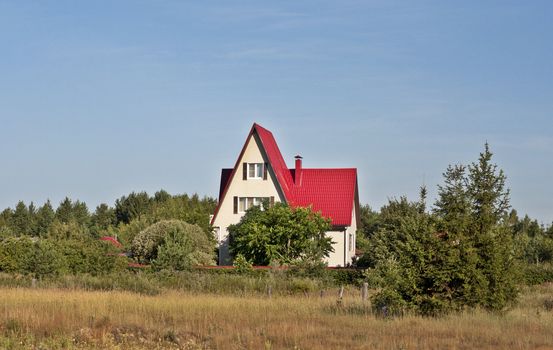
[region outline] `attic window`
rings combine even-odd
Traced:
[[[263,178],[264,168],[263,170],[264,164],[262,163],[248,163],[248,179],[261,179]]]

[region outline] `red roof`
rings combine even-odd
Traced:
[[[248,142],[254,132],[258,135],[268,159],[269,164],[275,176],[287,203],[293,206],[311,206],[314,211],[320,211],[322,215],[331,219],[333,226],[351,226],[352,215],[353,209],[358,213],[357,169],[353,168],[339,169],[315,169],[303,168],[300,183],[294,183],[295,175],[295,170],[287,167],[274,137],[270,131],[254,123],[234,168],[232,169],[232,173],[225,168],[222,173],[219,204],[223,202],[231,180],[237,171],[239,164]],[[218,205],[211,223],[213,223],[219,209]]]
[[[103,236],[105,237],[101,237],[100,240],[105,241],[109,243],[118,248],[122,248],[122,244],[115,238],[110,236]]]
[[[293,197],[288,203],[293,206],[311,206],[314,211],[320,211],[324,217],[331,218],[333,226],[350,226],[356,197],[357,185],[357,172],[355,168],[339,169],[315,169],[303,168],[302,173],[301,185],[294,186]]]

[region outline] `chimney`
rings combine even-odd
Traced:
[[[294,179],[296,187],[297,186],[301,186],[302,174],[302,158],[300,155],[296,155],[295,158],[295,174]]]

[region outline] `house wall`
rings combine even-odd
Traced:
[[[356,241],[357,221],[356,212],[355,207],[356,209],[355,201],[353,204],[352,217],[351,226],[348,227],[346,231],[346,236],[347,250],[347,254],[346,259],[347,263],[351,263],[354,256],[355,256],[356,245]],[[349,242],[349,238],[350,234],[352,238],[352,243],[350,248]]]
[[[266,156],[261,150],[259,137],[254,133],[247,142],[245,150],[242,156],[239,160],[239,165],[237,170],[230,182],[229,187],[213,224],[216,229],[216,233],[219,245],[219,265],[228,265],[232,264],[230,257],[228,243],[228,235],[227,226],[238,223],[244,214],[242,213],[234,214],[234,204],[233,200],[234,196],[243,197],[274,197],[275,202],[279,202],[283,201],[283,197],[275,185],[276,181],[271,169],[269,169],[267,180],[257,179],[253,179],[243,180],[242,167],[242,163],[269,163]]]
[[[327,231],[327,235],[331,237],[334,250],[325,260],[329,266],[339,266],[344,267],[352,263],[352,260],[355,255],[355,245],[357,225],[355,209],[355,202],[354,204],[352,214],[352,219],[351,226],[347,227],[343,230]],[[351,247],[350,244],[350,234],[351,236]]]
[[[344,262],[345,253],[344,249],[345,245],[344,236],[345,238],[344,231],[328,231],[326,234],[331,237],[332,241],[332,246],[335,250],[328,256],[330,257],[325,258],[325,262],[330,266],[345,266]]]

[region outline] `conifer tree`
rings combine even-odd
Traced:
[[[15,209],[11,218],[11,226],[14,233],[19,236],[23,235],[27,235],[31,233],[30,230],[30,217],[29,210],[23,201],[19,201],[17,204]]]
[[[51,204],[50,200],[47,200],[44,205],[39,208],[36,215],[36,230],[35,232],[37,236],[43,237],[47,236],[49,229],[53,222],[55,217],[55,213]]]

